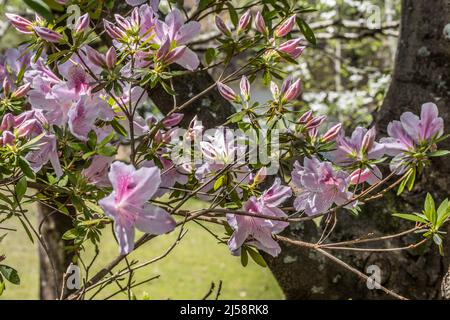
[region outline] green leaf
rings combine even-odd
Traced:
[[[435,208],[435,203],[433,198],[430,193],[427,193],[426,200],[425,198],[424,212],[425,216],[430,220],[428,221],[432,222],[434,226],[435,225],[437,220],[437,216]]]
[[[314,45],[318,44],[317,43],[316,38],[313,31],[307,23],[302,19],[298,17],[297,17],[296,21],[299,28],[302,33],[308,41],[309,42]]]
[[[251,248],[247,248],[248,252],[255,263],[256,263],[262,267],[267,267],[267,265],[264,259],[259,252],[260,251]]]
[[[237,12],[233,6],[230,2],[227,2],[228,10],[230,17],[230,19],[234,26],[237,27],[239,19]]]
[[[442,245],[442,238],[437,234],[433,234],[433,240],[435,244],[439,246]]]
[[[51,10],[47,4],[41,0],[23,0],[23,2],[27,5],[33,10],[48,21],[53,21],[53,15]]]
[[[450,151],[448,150],[439,150],[428,154],[429,157],[438,157],[445,156],[449,154],[450,154]]]
[[[246,267],[248,264],[248,256],[247,252],[246,247],[242,246],[244,247],[241,247],[241,263],[243,267]]]
[[[101,155],[109,157],[114,155],[118,152],[117,151],[116,147],[110,146],[106,146],[99,148],[97,151],[98,154]]]
[[[72,240],[77,238],[79,234],[77,229],[75,228],[74,228],[65,232],[62,237],[63,240]]]
[[[127,132],[124,127],[120,124],[116,118],[115,119],[110,122],[112,123],[110,123],[114,130],[120,135],[124,137],[127,137]]]
[[[27,177],[34,180],[36,176],[35,175],[34,171],[31,168],[31,166],[29,162],[24,158],[20,156],[17,159],[17,161],[18,165],[26,177]]]
[[[24,175],[17,183],[15,187],[15,192],[17,199],[18,202],[20,202],[25,194],[27,190],[27,179]]]
[[[407,180],[407,187],[410,192],[413,189],[415,181],[416,175],[416,171],[414,168],[411,174],[410,174],[408,179]]]
[[[13,284],[18,285],[20,284],[20,278],[17,272],[14,268],[4,265],[0,265],[0,272],[7,280]]]
[[[198,7],[198,11],[204,10],[205,9],[213,2],[215,1],[213,0],[200,0],[199,3]]]
[[[111,141],[114,137],[115,136],[115,132],[113,130],[111,133],[106,136],[106,137],[102,139],[99,145],[99,147],[103,147],[104,146]]]
[[[396,213],[392,215],[400,218],[407,220],[418,222],[425,224],[429,223],[428,222],[428,221],[416,215],[412,214],[406,214]]]
[[[216,50],[213,48],[208,48],[205,54],[205,56],[206,64],[209,65],[213,62],[216,56]]]
[[[5,283],[0,275],[0,296],[2,295],[5,290],[6,286],[5,288]]]
[[[215,190],[213,191],[217,191],[223,184],[225,180],[225,175],[220,176],[216,181],[215,181],[213,189]]]

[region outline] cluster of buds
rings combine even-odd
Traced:
[[[94,49],[90,47],[86,47],[87,49],[87,56],[90,61],[95,65],[105,69],[113,70],[115,67],[117,60],[117,56],[115,48],[113,47],[110,48],[105,55],[100,53]]]
[[[297,123],[303,126],[302,127],[302,128],[307,135],[311,137],[316,137],[318,132],[318,127],[323,124],[327,117],[323,115],[319,116],[313,116],[312,111],[310,110],[306,112],[298,119]]]
[[[19,100],[25,97],[27,93],[30,89],[31,84],[27,83],[19,87],[13,91],[12,90],[12,86],[11,81],[9,77],[5,77],[2,84],[3,88],[2,96],[0,96],[0,106],[4,106],[4,107],[8,108],[13,104],[15,100]]]
[[[9,113],[4,116],[0,125],[0,132],[2,132],[2,135],[0,139],[0,145],[13,145],[17,138],[27,138],[38,135],[44,132],[44,126],[48,124],[47,121],[41,111],[35,110],[31,110],[33,111],[28,111],[18,116],[14,116],[13,114]]]
[[[282,103],[291,102],[298,98],[301,92],[301,82],[300,78],[295,81],[290,77],[283,82],[281,92],[278,86],[275,82],[271,82],[270,89],[274,100],[281,100]]]
[[[7,13],[6,16],[10,22],[15,28],[18,31],[25,34],[31,34],[34,32],[35,35],[45,41],[49,42],[56,43],[60,42],[63,38],[63,36],[57,32],[53,30],[43,26],[45,21],[38,16],[37,15],[34,23],[20,16],[11,13]]]
[[[113,39],[115,39],[126,43],[128,39],[128,35],[137,37],[137,39],[131,39],[134,43],[134,40],[140,41],[139,35],[140,27],[140,17],[138,8],[135,8],[132,12],[130,17],[127,19],[118,14],[115,14],[115,20],[117,25],[114,24],[104,19],[103,21],[105,30],[109,36]]]
[[[223,96],[222,97],[231,102],[238,103],[242,101],[249,101],[250,99],[250,83],[247,77],[245,75],[241,77],[240,86],[241,96],[237,95],[234,90],[230,87],[220,82],[217,83],[219,93]]]

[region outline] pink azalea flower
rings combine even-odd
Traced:
[[[50,161],[53,168],[57,177],[59,177],[63,175],[57,151],[57,144],[56,137],[52,134],[45,134],[38,142],[38,148],[28,153],[25,158],[29,163],[34,172],[39,172],[46,163]]]
[[[276,207],[280,205],[286,200],[292,196],[292,192],[291,188],[286,186],[282,186],[280,178],[276,178],[274,183],[273,184],[269,189],[265,190],[261,196],[261,199],[264,204],[269,207]]]
[[[307,215],[314,215],[326,212],[334,203],[341,205],[347,202],[351,197],[352,193],[347,191],[348,185],[348,176],[344,171],[335,172],[330,162],[321,162],[315,158],[305,158],[303,167],[297,162],[295,162],[292,174],[292,180],[297,187],[301,190],[294,202],[294,207],[298,210],[304,210]]]
[[[402,114],[399,121],[393,121],[388,124],[387,130],[389,137],[381,139],[381,143],[385,144],[386,154],[394,156],[390,166],[391,171],[396,170],[397,174],[403,174],[407,167],[401,164],[409,157],[404,153],[408,151],[413,152],[418,146],[429,143],[432,138],[438,138],[443,135],[444,129],[443,119],[438,116],[438,107],[433,103],[424,103],[421,108],[421,114],[420,118],[409,111]]]
[[[170,42],[175,41],[178,47],[185,45],[195,38],[200,33],[200,24],[196,21],[191,21],[185,24],[182,13],[177,9],[173,9],[166,17],[164,22],[158,20],[156,23],[156,34],[155,41],[161,45],[165,42],[167,36],[170,40]],[[174,62],[189,70],[195,70],[199,64],[199,60],[196,54],[186,46],[182,53],[170,62]]]
[[[176,225],[175,220],[163,209],[146,202],[153,197],[161,182],[160,170],[156,167],[150,168],[141,168],[137,170],[131,165],[127,165],[121,162],[114,162],[111,166],[109,176],[113,189],[112,193],[99,201],[99,205],[104,209],[106,215],[114,220],[114,230],[120,246],[120,254],[127,254],[133,250],[134,246],[135,227],[143,232],[150,234],[163,234],[172,231]]]
[[[227,220],[234,232],[228,242],[228,246],[233,254],[239,254],[240,248],[248,238],[248,244],[253,245],[259,249],[264,251],[273,256],[277,256],[281,251],[279,244],[273,239],[272,234],[277,234],[284,230],[289,224],[288,222],[254,217],[247,215],[227,214]],[[270,207],[262,201],[252,196],[243,206],[243,210],[252,213],[276,217],[287,217],[287,215],[281,210],[275,207]]]
[[[95,127],[95,120],[100,119],[110,121],[114,118],[114,113],[113,111],[107,102],[95,96],[91,97],[84,95],[80,99],[76,105],[69,110],[68,115],[68,123],[70,131],[74,136],[83,141],[87,141],[89,132]]]
[[[95,185],[98,187],[107,187],[111,185],[111,184],[108,178],[108,170],[111,164],[114,159],[113,157],[108,157],[100,155],[95,155],[92,159],[91,165],[87,168],[82,170],[81,174],[86,178],[88,182]]]
[[[342,129],[336,139],[337,150],[328,153],[330,160],[339,165],[349,165],[360,161],[364,159],[378,159],[385,154],[384,144],[375,142],[375,128],[373,127],[369,130],[362,127],[357,127],[353,132],[351,137],[346,137],[344,132]]]

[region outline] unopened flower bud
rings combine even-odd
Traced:
[[[342,127],[342,125],[343,124],[339,123],[330,128],[323,136],[322,139],[323,142],[329,142],[335,139],[339,133]]]
[[[283,97],[284,100],[288,101],[292,101],[296,99],[299,95],[301,91],[301,83],[300,79],[298,79],[287,88],[286,92],[284,92]]]
[[[255,21],[255,27],[257,31],[265,35],[269,32],[268,31],[263,17],[260,11],[259,10],[256,14]]]
[[[301,124],[305,124],[312,119],[312,111],[310,110],[306,112],[299,118],[298,123]]]
[[[243,14],[239,20],[238,25],[238,33],[239,31],[243,31],[245,30],[249,27],[252,16],[251,15],[251,11],[249,10]]]
[[[240,87],[241,93],[244,99],[244,100],[248,101],[250,98],[250,84],[248,78],[244,75],[243,75],[240,82]]]
[[[275,34],[276,37],[283,37],[289,33],[290,32],[291,32],[295,24],[296,20],[296,17],[297,16],[293,15],[290,17],[285,21],[276,29],[274,34]]]
[[[12,95],[15,98],[21,98],[25,97],[25,96],[30,89],[31,85],[31,83],[26,83],[15,90]]]
[[[18,15],[13,14],[9,13],[6,13],[5,15],[16,30],[22,33],[29,34],[33,33],[32,32],[32,28],[33,28],[32,22]]]
[[[35,26],[33,29],[38,37],[44,40],[49,42],[56,43],[60,42],[63,38],[64,37],[60,34],[50,29],[44,27],[40,27]]]
[[[220,16],[216,16],[215,19],[215,23],[220,32],[227,36],[231,36],[231,32],[224,21],[223,20]]]
[[[90,18],[88,13],[85,14],[79,17],[75,25],[74,29],[75,33],[79,33],[84,32],[88,29],[90,22]]]
[[[106,56],[106,65],[110,70],[114,69],[115,65],[117,61],[117,57],[116,52],[114,47],[112,47],[107,51]]]
[[[217,85],[219,93],[223,96],[222,97],[231,102],[236,102],[239,100],[238,97],[232,88],[222,83],[218,82]]]
[[[184,114],[180,113],[174,113],[162,121],[162,124],[167,128],[173,127],[179,124],[182,120],[184,116]]]

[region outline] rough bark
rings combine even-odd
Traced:
[[[421,104],[431,101],[436,103],[445,122],[450,124],[450,42],[444,33],[444,29],[450,22],[450,0],[402,0],[401,31],[391,84],[381,110],[376,119],[377,126],[384,136],[387,123],[398,118],[405,110],[419,113]],[[352,274],[315,253],[290,246],[282,245],[282,254],[276,259],[267,258],[270,267],[286,295],[286,299],[348,299],[390,298],[379,290],[368,290],[365,283]],[[413,299],[428,299],[439,298],[441,281],[448,267],[448,258],[439,256],[435,246],[424,246],[419,249],[385,253],[359,253],[338,251],[338,256],[365,273],[367,266],[375,264],[380,267],[382,275],[382,284],[400,294]],[[389,193],[386,199],[365,206],[365,210],[356,218],[345,212],[339,213],[337,227],[329,241],[341,241],[365,235],[372,232],[379,235],[390,234],[411,227],[411,224],[391,217],[391,213],[418,211],[422,206],[426,192],[430,192],[440,201],[447,197],[450,184],[449,172],[450,162],[446,157],[434,161],[432,166],[425,172],[414,190],[400,199]],[[318,228],[314,224],[293,226],[285,232],[290,236],[316,241],[323,230],[323,223]],[[413,242],[419,236],[409,236],[383,244],[386,248],[403,246]],[[449,142],[444,142],[441,148],[448,149]],[[445,252],[448,256],[449,243],[447,239]]]
[[[42,224],[42,235],[41,239],[48,249],[44,250],[42,246],[39,247],[39,253],[40,279],[39,292],[41,300],[52,300],[59,299],[61,295],[63,276],[72,260],[74,253],[69,253],[64,249],[67,241],[62,240],[63,233],[72,228],[72,219],[68,216],[55,211],[48,206],[38,203],[39,224]],[[65,294],[70,293],[66,289]]]

